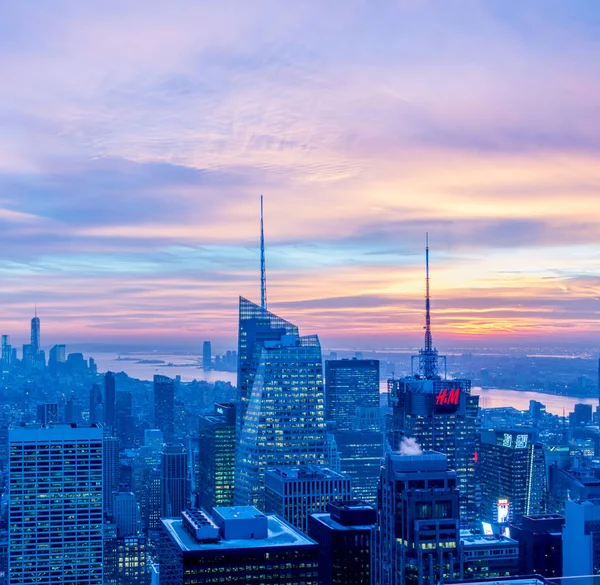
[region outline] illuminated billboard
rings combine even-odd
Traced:
[[[497,522],[501,524],[508,522],[509,518],[510,505],[508,499],[499,499],[497,502]]]
[[[451,387],[449,388],[440,388],[435,396],[434,408],[436,412],[454,413],[458,410],[460,403],[460,397],[461,389],[458,387]]]

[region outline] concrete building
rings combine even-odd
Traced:
[[[316,513],[309,516],[308,535],[320,545],[319,559],[320,581],[321,585],[371,585],[371,548],[372,536],[377,520],[377,510],[365,502],[354,500],[352,501],[335,501],[328,504],[326,513]]]
[[[457,487],[456,473],[448,468],[446,455],[430,451],[417,455],[404,455],[387,453],[381,473],[379,492],[378,527],[375,536],[374,584],[383,585],[434,585],[438,580],[459,577],[461,558],[459,548],[460,540],[459,495]]]
[[[78,427],[74,425],[58,424],[48,427],[33,424],[10,429],[8,434],[9,464],[9,483],[8,487],[9,507],[9,584],[35,583],[41,585],[53,585],[57,583],[85,583],[89,585],[103,585],[103,526],[102,469],[103,465],[102,428],[98,426]]]
[[[472,534],[467,531],[461,531],[460,546],[462,559],[461,568],[461,577],[467,580],[478,579],[495,579],[524,574],[519,572],[519,548],[517,540],[501,535],[480,535]]]
[[[263,514],[253,507],[214,508],[212,518],[200,510],[185,510],[180,518],[161,519],[160,562],[160,585],[186,585],[194,583],[276,583],[285,581],[286,585],[318,585],[318,544],[276,516]]]
[[[306,534],[308,530],[308,519],[311,514],[325,511],[329,502],[336,500],[352,500],[351,480],[346,476],[325,467],[311,466],[301,466],[299,467],[280,467],[267,471],[265,475],[265,511],[269,513],[275,513]]]

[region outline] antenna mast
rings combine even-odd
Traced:
[[[261,308],[265,311],[267,308],[266,283],[265,253],[264,230],[263,205],[263,197],[261,194],[260,201],[260,258],[261,280]]]

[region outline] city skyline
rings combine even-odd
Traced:
[[[438,346],[531,343],[595,343],[600,279],[597,271],[599,230],[596,105],[600,90],[596,70],[598,12],[593,2],[511,4],[493,1],[462,5],[410,1],[382,3],[375,14],[366,3],[309,3],[284,9],[269,1],[247,7],[179,2],[174,9],[160,4],[89,3],[72,10],[67,2],[33,9],[11,2],[0,9],[5,29],[0,44],[5,91],[0,99],[0,120],[6,131],[0,139],[0,217],[5,253],[0,263],[4,312],[0,325],[17,343],[24,342],[35,302],[42,322],[42,344],[83,342],[199,344],[205,339],[234,345],[238,295],[260,299],[259,196],[264,195],[269,308],[321,337],[324,346],[396,347],[422,344],[424,292],[423,234],[430,232],[433,330]]]

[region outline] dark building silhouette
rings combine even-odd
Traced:
[[[519,542],[519,575],[540,575],[547,578],[562,577],[563,546],[562,537],[563,528],[565,524],[565,517],[557,514],[543,514],[539,515],[525,516],[521,525],[511,527],[511,535]]]
[[[578,427],[590,423],[592,420],[593,413],[592,412],[592,405],[579,403],[575,404],[573,412],[569,414],[569,425],[572,427]]]
[[[102,390],[99,384],[94,384],[90,390],[89,411],[89,423],[95,423],[102,422],[104,417],[103,413]]]
[[[113,372],[107,371],[104,377],[104,423],[114,431],[116,427],[116,382]]]
[[[135,426],[133,412],[133,400],[131,391],[118,391],[116,394],[117,435],[121,443],[121,448],[130,448],[134,446]]]
[[[371,534],[377,522],[377,510],[365,502],[354,500],[327,503],[327,512],[311,514],[308,523],[308,535],[319,544],[319,568],[321,585],[371,585]]]
[[[211,341],[203,341],[203,369],[208,370],[212,368],[212,358]]]
[[[379,360],[367,360],[352,358],[354,359],[331,360],[325,362],[326,416],[326,421],[334,421],[336,430],[349,430],[354,428],[357,406],[379,409],[380,405],[379,378]]]
[[[171,518],[180,516],[182,511],[188,506],[189,494],[188,465],[188,453],[182,445],[171,445],[166,445],[161,455],[161,499],[160,514],[161,518],[167,517]]]
[[[174,400],[175,384],[174,380],[162,375],[154,375],[154,414],[155,428],[160,429],[163,433],[164,439],[166,443],[174,441]]]
[[[199,506],[210,511],[214,506],[231,506],[234,502],[234,477],[236,434],[236,407],[232,402],[223,404],[215,404],[213,414],[200,417],[199,426],[198,471],[196,482]]]
[[[119,438],[105,435],[103,439],[103,504],[105,512],[112,513],[113,495],[118,492],[120,475],[119,448]]]
[[[36,316],[31,319],[31,332],[30,339],[31,349],[33,356],[37,358],[40,352],[40,319]]]
[[[47,425],[60,422],[58,412],[58,403],[46,403],[42,404],[37,404],[37,422],[43,425]]]

